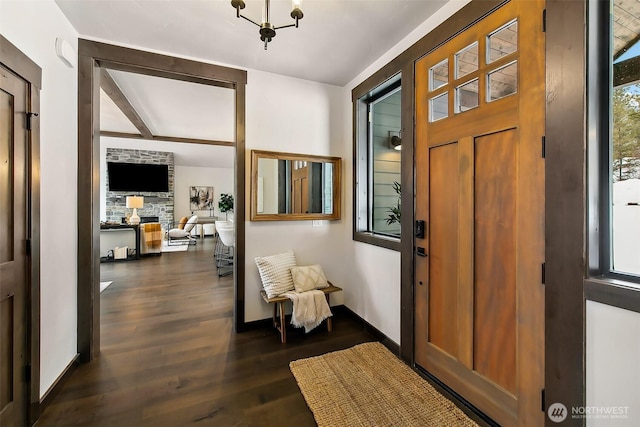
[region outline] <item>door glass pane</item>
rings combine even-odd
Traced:
[[[479,102],[478,87],[478,79],[474,79],[456,88],[456,113],[463,112],[474,108],[478,106]]]
[[[517,47],[518,24],[516,19],[490,34],[487,38],[487,46],[489,47],[487,50],[487,63],[490,63],[512,53],[517,51],[518,45]]]
[[[613,3],[613,26],[612,51],[613,87],[611,91],[611,145],[610,149],[611,157],[610,175],[611,195],[610,201],[611,217],[611,268],[617,272],[640,275],[640,68],[636,65],[640,59],[640,46],[636,41],[640,33],[640,20],[636,3],[616,0]]]
[[[448,69],[448,59],[446,59],[429,69],[430,77],[430,90],[432,91],[448,83],[449,72]]]
[[[477,70],[478,68],[478,42],[473,43],[462,50],[455,54],[455,66],[456,80],[464,76]]]
[[[4,91],[0,90],[0,262],[7,262],[13,260],[13,217],[12,200],[13,188],[12,184],[13,170],[13,157],[12,153],[13,129],[13,96]]]
[[[430,104],[429,106],[430,112],[430,123],[447,117],[448,115],[448,91],[442,94],[429,100]]]
[[[517,62],[514,62],[489,73],[487,77],[487,83],[488,87],[487,94],[487,103],[507,96],[517,92]]]

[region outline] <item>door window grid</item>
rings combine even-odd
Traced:
[[[455,54],[455,78],[459,79],[477,70],[479,65],[478,46],[478,42],[476,41]]]
[[[487,45],[488,47],[486,60],[488,64],[513,53],[518,50],[518,43],[517,39],[518,33],[518,26],[517,19],[506,24],[502,27],[491,33],[487,37]]]
[[[429,72],[430,74],[430,90],[432,91],[437,89],[447,84],[449,80],[448,57],[442,61],[431,68]]]
[[[518,22],[516,18],[486,35],[486,44],[482,47],[486,61],[485,69],[481,71],[475,79],[457,85],[452,93],[454,98],[454,114],[459,114],[475,108],[480,105],[479,90],[481,84],[486,84],[486,103],[495,101],[517,93],[518,68],[517,59],[505,65],[503,60],[493,66],[489,65],[501,59],[518,53]],[[482,55],[480,44],[476,41],[453,54],[454,66],[454,80],[449,82],[448,57],[429,68],[429,91],[435,91],[458,82],[461,78],[477,71],[481,65],[478,60]],[[447,90],[429,99],[429,122],[434,122],[449,117],[449,91]]]
[[[479,89],[478,80],[477,78],[461,85],[456,88],[456,113],[460,113],[478,107],[479,103]]]

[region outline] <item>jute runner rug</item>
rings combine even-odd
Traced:
[[[427,382],[407,366],[380,343],[374,342],[357,345],[349,349],[291,362],[290,368],[307,403],[319,427],[386,426],[417,427],[478,426],[470,419],[456,406],[440,394]]]

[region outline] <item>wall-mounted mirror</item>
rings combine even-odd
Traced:
[[[329,157],[253,150],[251,169],[251,208],[250,217],[251,221],[292,220],[340,219],[341,205],[340,193],[341,173],[341,159],[337,157]]]

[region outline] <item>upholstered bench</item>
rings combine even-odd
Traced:
[[[269,299],[265,291],[261,289],[260,293],[265,302],[270,304],[274,304],[273,317],[273,326],[280,332],[281,342],[286,344],[286,334],[285,311],[285,303],[291,301],[288,297],[278,296]],[[329,281],[329,287],[318,289],[324,292],[328,303],[330,304],[330,294],[342,290],[342,288],[335,286]],[[332,330],[332,317],[328,317],[326,320],[327,324],[327,329],[330,333]]]

